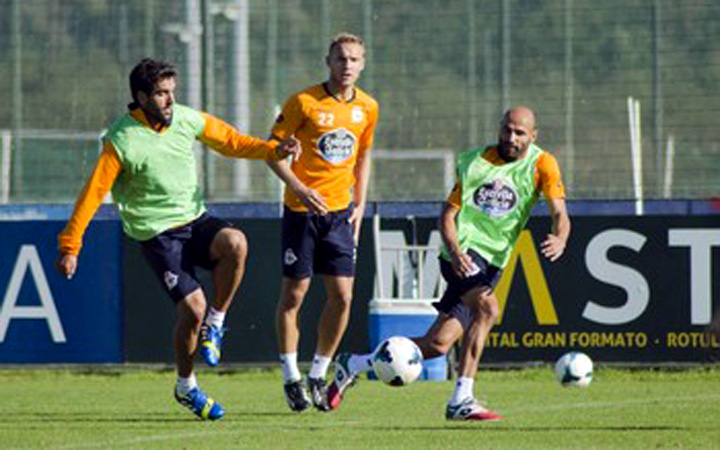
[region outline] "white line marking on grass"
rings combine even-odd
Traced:
[[[180,433],[176,433],[164,435],[144,436],[134,437],[129,439],[119,440],[114,439],[110,440],[80,443],[76,443],[58,446],[53,448],[61,449],[82,448],[93,448],[106,447],[110,446],[114,447],[162,441],[168,441],[202,436],[208,434],[208,431],[201,431],[203,432]],[[225,434],[223,432],[219,432],[221,434]],[[214,434],[218,432],[212,432]]]
[[[667,397],[656,397],[638,398],[615,401],[593,401],[577,403],[536,406],[513,408],[508,408],[507,411],[518,412],[527,412],[581,408],[596,408],[640,404],[676,402],[683,402],[701,400],[715,399],[720,400],[720,394],[702,394],[702,395]]]
[[[172,441],[205,436],[230,435],[243,434],[245,430],[241,429],[235,430],[209,430],[193,432],[177,433],[148,436],[140,436],[119,440],[114,439],[80,443],[64,444],[57,446],[51,446],[51,448],[60,449],[93,448],[110,448],[147,443]],[[344,421],[342,422],[336,422],[328,426],[310,427],[304,424],[300,424],[295,427],[288,427],[287,425],[269,426],[261,426],[253,427],[253,430],[284,431],[306,431],[312,428],[336,428],[361,423],[361,421]]]

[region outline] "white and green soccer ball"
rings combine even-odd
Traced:
[[[420,349],[414,342],[407,338],[398,336],[393,336],[381,342],[373,353],[371,361],[373,369],[378,379],[391,386],[404,386],[413,382],[420,376],[423,366],[423,357]]]
[[[593,362],[585,353],[577,352],[569,352],[560,357],[555,364],[555,374],[558,381],[563,386],[570,387],[568,386],[586,387],[591,383],[593,376]]]

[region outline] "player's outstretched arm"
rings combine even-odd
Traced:
[[[290,157],[294,160],[298,159],[302,151],[301,143],[296,137],[292,136],[285,140],[281,141],[275,149],[276,155],[278,159],[284,159]]]
[[[553,262],[560,258],[564,252],[569,235],[571,226],[569,217],[567,212],[566,203],[563,198],[555,198],[547,200],[549,212],[552,220],[552,233],[547,235],[546,239],[541,244],[541,251],[544,256]]]
[[[289,139],[279,143],[283,147],[279,149],[278,140],[266,140],[251,136],[242,134],[235,127],[208,113],[203,112],[202,115],[205,120],[205,127],[197,138],[205,145],[224,156],[236,158],[265,160],[281,158],[291,154],[299,153],[299,145],[295,147]]]

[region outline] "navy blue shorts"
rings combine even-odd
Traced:
[[[493,289],[499,280],[502,272],[502,269],[489,264],[489,262],[474,250],[470,249],[467,253],[480,270],[477,274],[466,278],[459,277],[454,271],[450,262],[441,257],[439,258],[441,272],[443,277],[447,283],[447,287],[441,299],[433,304],[438,311],[458,317],[465,327],[467,313],[465,305],[462,303],[461,296],[474,288],[481,287],[486,287]]]
[[[205,213],[197,219],[183,226],[168,230],[148,240],[140,242],[143,254],[157,277],[166,291],[176,303],[198,288],[200,284],[195,272],[195,266],[210,270],[214,269],[215,263],[210,257],[210,247],[215,236],[223,228],[233,227],[230,223]]]
[[[282,258],[283,276],[298,279],[311,277],[315,273],[336,276],[346,276],[353,277],[355,273],[355,251],[354,230],[349,221],[351,209],[331,212],[324,216],[315,214],[300,212],[295,212],[285,208],[282,223]]]

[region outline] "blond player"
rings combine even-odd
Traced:
[[[280,298],[277,307],[276,321],[279,350],[283,370],[285,398],[293,411],[303,411],[312,404],[321,411],[328,411],[335,398],[328,399],[325,380],[328,367],[346,329],[349,317],[355,271],[355,251],[366,201],[370,166],[370,151],[378,116],[378,103],[355,85],[365,65],[365,47],[360,37],[342,33],[331,42],[326,60],[330,75],[326,81],[296,93],[287,101],[272,130],[272,138],[280,141],[294,136],[301,141],[302,153],[291,163],[292,175],[286,176],[279,169],[288,162],[267,162],[286,182],[282,231],[282,261],[283,273]],[[296,361],[299,338],[298,315],[314,274],[322,274],[328,299],[318,323],[316,348],[306,384],[303,380]]]

